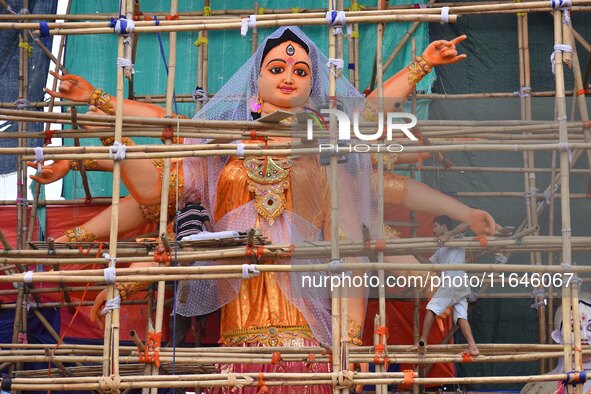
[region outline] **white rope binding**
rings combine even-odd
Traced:
[[[245,37],[248,31],[250,27],[254,29],[256,26],[256,15],[251,15],[247,18],[243,18],[241,22],[241,35]]]

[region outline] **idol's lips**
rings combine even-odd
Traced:
[[[296,90],[293,87],[287,86],[281,86],[280,89],[282,93],[294,93],[292,92]]]

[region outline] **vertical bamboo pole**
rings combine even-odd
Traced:
[[[17,157],[17,195],[21,197],[20,201],[17,197],[17,249],[24,249],[27,232],[26,227],[27,205],[27,165]],[[28,97],[28,67],[29,49],[28,30],[23,30],[19,36],[19,69],[18,92],[19,98],[26,100]],[[18,132],[26,132],[26,122],[18,122]],[[18,147],[27,147],[27,140],[24,138],[19,138],[18,143]],[[23,8],[28,10],[29,4],[29,0],[23,0]]]
[[[198,34],[202,37],[202,41],[198,46],[197,79],[197,86],[201,87],[206,95],[208,90],[208,31],[204,30]],[[208,10],[210,6],[210,0],[204,0],[204,16],[208,16],[210,14],[205,10]],[[198,112],[203,107],[204,103],[201,101],[196,101],[196,111]]]
[[[585,101],[584,87],[581,70],[576,48],[576,44],[573,33],[572,25],[563,23],[563,31],[567,31],[568,42],[573,48],[572,59],[572,66],[574,77],[574,91],[577,92],[574,98],[580,113],[581,120],[588,122],[589,118],[587,107]],[[574,353],[575,371],[583,371],[583,360],[581,348],[581,343],[579,317],[579,295],[580,285],[579,281],[575,281],[571,290],[573,301],[572,309],[575,323],[574,328],[575,339],[574,344]],[[583,385],[579,383],[576,387],[577,394],[582,394],[583,390]],[[591,152],[587,151],[587,156],[591,159]],[[582,94],[577,93],[582,90]],[[588,127],[586,131],[589,132]]]
[[[376,44],[376,81],[378,92],[378,114],[382,113],[384,108],[383,65],[383,40],[385,25],[384,23],[378,23],[376,27],[377,29],[376,35],[377,39]],[[384,231],[384,162],[383,153],[378,153],[377,170],[378,174],[377,193],[377,207],[378,211],[377,234],[378,239],[383,240],[385,236]],[[379,311],[379,325],[385,328],[387,324],[386,317],[385,290],[384,270],[379,270],[378,275],[380,286],[378,289],[379,301],[378,305]],[[376,385],[376,394],[387,394],[387,384]],[[377,259],[378,263],[384,262],[384,254],[381,249],[377,254]],[[386,0],[378,0],[378,9],[382,10],[386,8]],[[375,367],[376,373],[384,372],[383,366],[376,364]],[[391,100],[395,98],[387,98]]]
[[[166,98],[166,110],[167,116],[172,116],[176,69],[176,54],[177,32],[169,32],[169,38],[170,48],[169,48],[168,71]],[[165,158],[162,179],[162,185],[160,211],[159,234],[165,237],[168,221],[168,213],[170,180],[171,158]],[[155,333],[161,333],[163,322],[165,295],[165,281],[159,281],[158,286],[156,308]],[[171,15],[176,15],[178,11],[178,0],[171,0],[171,4],[170,11]],[[152,365],[152,375],[159,375],[158,367]],[[157,388],[151,388],[151,394],[157,394]],[[171,139],[166,139],[165,145],[171,145]]]
[[[34,191],[33,200],[30,219],[29,221],[27,237],[27,242],[31,241],[33,237],[34,228],[37,208],[41,185],[37,183]],[[60,63],[62,59],[63,49],[64,51],[67,35],[62,35],[60,38],[60,43],[59,45],[57,58]],[[51,97],[48,108],[48,112],[52,112],[54,107],[55,97]],[[68,0],[66,10],[66,14],[70,14],[71,4],[71,0]],[[62,64],[55,64],[54,72],[59,72]],[[53,83],[52,90],[56,90],[58,81],[55,77]],[[50,122],[45,125],[46,130],[50,130]]]
[[[103,375],[108,376],[112,374],[116,376],[119,375],[119,331],[120,309],[113,309],[106,314],[105,319],[105,335],[103,355]],[[111,216],[109,246],[109,255],[111,259],[109,263],[109,267],[116,267],[119,214],[120,187],[121,175],[121,165],[119,161],[113,161],[112,205]],[[123,117],[124,83],[124,71],[122,67],[117,67],[116,113],[114,140],[120,143],[122,138]],[[121,34],[118,38],[118,57],[124,57],[124,38]],[[114,285],[109,285],[107,299],[112,299],[118,296],[118,291]],[[121,5],[121,13],[126,16],[128,1],[123,1]]]
[[[252,43],[252,51],[253,55],[256,51],[258,46],[258,30],[255,24],[252,29],[252,37],[251,35],[252,40],[251,45]],[[259,3],[255,1],[253,11],[254,11],[254,15],[258,15],[259,11]]]
[[[554,236],[555,205],[556,197],[555,188],[551,186],[550,191],[549,223],[549,236]],[[548,323],[553,326],[554,318],[554,287],[551,285],[548,290],[549,290],[548,305]],[[551,175],[550,177],[552,186],[554,184],[554,180],[556,176],[556,151],[552,152],[551,167]],[[548,265],[553,265],[554,253],[550,252],[548,255]],[[553,360],[550,360],[548,367],[549,371],[553,369]],[[550,338],[546,338],[547,342]]]
[[[340,258],[339,245],[339,220],[338,177],[338,156],[335,154],[330,157],[330,170],[331,208],[331,260],[337,260]],[[341,371],[341,292],[338,288],[332,290],[332,353],[333,359],[332,364],[333,372],[337,373]],[[339,71],[335,66],[330,66],[331,72],[329,76],[329,108],[336,108],[336,76]],[[334,28],[329,28],[328,49],[328,58],[336,58],[336,38],[334,34]],[[329,130],[331,141],[337,143],[336,124],[336,118],[332,115],[330,115]],[[328,0],[328,11],[336,11],[333,1]],[[341,390],[334,387],[333,390],[334,394],[341,394]]]
[[[518,29],[519,60],[520,66],[520,94],[521,114],[522,120],[531,120],[531,96],[523,88],[530,88],[531,84],[530,59],[529,52],[528,19],[527,13],[517,13]],[[524,185],[526,194],[525,198],[528,228],[536,228],[538,225],[537,204],[536,181],[536,175],[534,171],[528,172],[527,169],[535,168],[535,157],[534,152],[523,152],[524,167],[526,170],[524,174]],[[546,343],[546,306],[541,304],[538,308],[539,342],[542,344]],[[541,254],[533,251],[530,255],[530,262],[537,265],[541,264]],[[546,367],[546,362],[543,358],[540,362],[540,373],[545,373]],[[541,295],[534,296],[534,302],[538,303],[543,301],[545,297]],[[534,235],[540,235],[537,230]],[[538,287],[537,291],[545,289]],[[532,133],[523,133],[529,135]]]
[[[17,224],[16,233],[17,236],[16,249],[25,249],[27,231],[26,226],[27,206],[27,166],[17,155]],[[29,47],[28,32],[24,29],[19,36],[19,66],[18,97],[26,100],[28,97],[28,67]],[[12,339],[13,343],[18,343],[18,335],[23,326],[22,307],[26,293],[26,283],[19,286],[19,291],[17,297],[17,308],[15,311],[15,320],[13,326],[13,335]],[[18,147],[27,147],[27,138],[18,138]],[[26,128],[26,122],[18,122],[18,129],[19,133],[25,132]],[[15,364],[11,365],[11,373],[14,366],[18,370],[22,368],[22,363]],[[28,9],[29,5],[29,0],[24,0],[22,4],[23,8]]]
[[[561,201],[562,236],[563,240],[562,247],[562,264],[566,267],[572,265],[571,234],[570,199],[570,187],[569,172],[570,168],[569,157],[569,152],[563,149],[560,153],[560,161]],[[556,99],[557,119],[559,122],[560,143],[568,143],[568,132],[567,127],[564,74],[562,52],[558,51],[555,54]],[[564,341],[564,367],[567,372],[573,370],[573,341],[571,329],[572,307],[573,300],[572,297],[571,287],[563,287],[562,294],[563,333]],[[562,11],[554,11],[554,44],[559,45],[563,44]],[[574,334],[574,344],[578,341],[580,347],[580,335],[576,335],[579,331],[575,329]],[[576,388],[578,392],[581,385],[579,384]],[[573,325],[577,327],[578,323]]]
[[[340,352],[341,356],[339,361],[341,370],[347,370],[349,367],[349,356],[350,340],[348,327],[349,307],[349,297],[352,296],[350,289],[343,288],[340,293],[340,332],[339,339],[341,346]],[[344,40],[343,36],[345,32],[343,26],[343,34],[333,36],[335,39],[335,58],[340,59],[344,59]],[[338,10],[340,11],[344,10],[344,0],[338,0],[336,5]],[[344,78],[344,74],[337,70],[337,74],[335,77],[335,83],[337,78]],[[341,392],[344,394],[349,390],[343,389]],[[359,323],[363,326],[363,321]]]

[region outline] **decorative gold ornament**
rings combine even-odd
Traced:
[[[414,86],[424,78],[424,76],[431,72],[432,68],[426,60],[420,56],[417,56],[414,61],[410,63],[408,67],[409,73],[408,80],[410,85]]]
[[[106,114],[111,115],[115,115],[115,110],[111,101],[111,97],[108,93],[103,91],[102,89],[98,88],[93,91],[91,95],[89,100],[89,104],[99,109]]]
[[[266,219],[270,224],[274,224],[274,219],[278,217],[285,209],[287,204],[285,193],[289,186],[290,178],[290,167],[293,165],[291,159],[285,158],[276,158],[267,157],[263,158],[249,158],[245,159],[243,165],[247,171],[249,190],[255,194],[255,207],[260,216]]]
[[[76,228],[65,230],[65,234],[68,239],[68,242],[92,242],[96,240],[96,234],[91,233],[84,227],[74,227]]]

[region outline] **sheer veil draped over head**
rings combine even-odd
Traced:
[[[194,119],[246,121],[253,120],[249,101],[258,94],[257,84],[267,40],[277,40],[289,31],[307,45],[312,69],[312,88],[307,106],[315,110],[327,108],[330,70],[327,66],[328,59],[312,41],[297,27],[281,27],[267,37],[251,57],[230,79],[208,103],[195,115]],[[349,154],[345,163],[339,163],[338,180],[341,237],[355,241],[361,241],[361,224],[374,224],[375,194],[371,192],[371,164],[368,154]],[[285,296],[303,313],[317,339],[321,342],[330,343],[331,322],[330,303],[330,289],[302,289],[301,284],[301,275],[324,276],[324,273],[294,273],[290,274],[276,274],[277,282]],[[177,302],[177,313],[187,316],[206,314],[233,300],[240,289],[241,279],[226,280],[190,281],[190,298],[184,303]],[[211,211],[214,210],[219,179],[228,157],[205,157],[184,159],[185,192],[199,191],[203,205]],[[263,235],[275,243],[293,243],[322,240],[322,232],[294,213],[286,210],[271,224],[261,219],[260,225]],[[256,226],[256,213],[251,202],[228,213],[214,224],[216,231],[229,230],[243,231]],[[338,78],[337,83],[337,95],[340,110],[348,112],[362,109],[363,97],[345,78]],[[288,264],[314,264],[322,261],[301,258],[297,259],[291,258],[280,262]],[[186,139],[187,144],[204,143],[203,139]],[[224,264],[223,260],[197,263],[204,265]],[[316,174],[309,174],[311,180]]]

